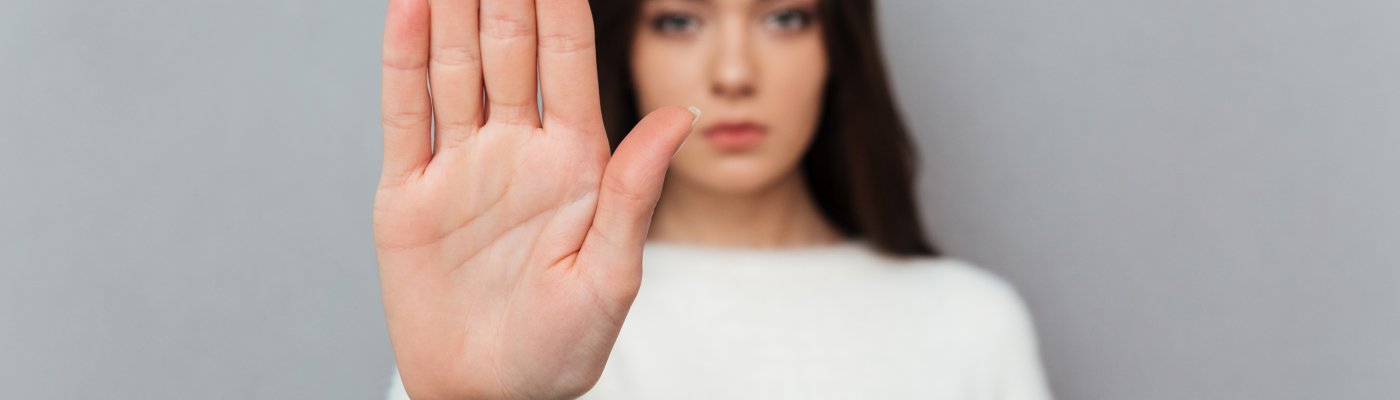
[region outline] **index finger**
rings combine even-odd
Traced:
[[[537,0],[538,52],[544,121],[543,125],[548,132],[561,130],[602,134],[603,125],[600,106],[593,21],[587,0]]]

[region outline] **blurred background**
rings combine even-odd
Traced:
[[[1005,277],[1020,289],[1034,314],[1051,385],[1060,399],[1400,399],[1400,2],[1393,0],[977,0],[886,0],[881,5],[882,29],[899,99],[922,148],[924,217],[944,248]],[[7,1],[0,13],[0,360],[0,392],[12,399],[382,398],[393,365],[381,310],[369,220],[379,161],[378,84],[383,1],[279,0],[203,1],[146,0]]]

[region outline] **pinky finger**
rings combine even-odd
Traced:
[[[384,154],[381,185],[398,185],[422,170],[432,158],[431,143],[432,110],[426,78],[429,49],[430,18],[427,0],[390,0],[384,33],[381,107],[384,139]]]

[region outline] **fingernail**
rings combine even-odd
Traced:
[[[688,107],[688,111],[692,113],[694,117],[692,121],[691,128],[693,129],[698,122],[702,113],[699,108],[694,106]]]
[[[693,119],[691,125],[691,130],[693,130],[702,114],[701,110],[697,107],[691,106],[686,109],[693,114]],[[682,142],[677,148],[675,153],[673,153],[673,159],[679,152],[684,146],[693,132],[688,132],[686,137],[684,138]]]

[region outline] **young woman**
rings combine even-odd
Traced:
[[[531,398],[666,399],[790,398],[1049,399],[1030,316],[1014,289],[995,275],[958,259],[942,256],[924,235],[915,206],[910,145],[885,79],[869,0],[610,0],[493,0],[391,0],[385,36],[383,88],[385,156],[373,217],[386,315],[398,368],[389,397],[422,399]]]

